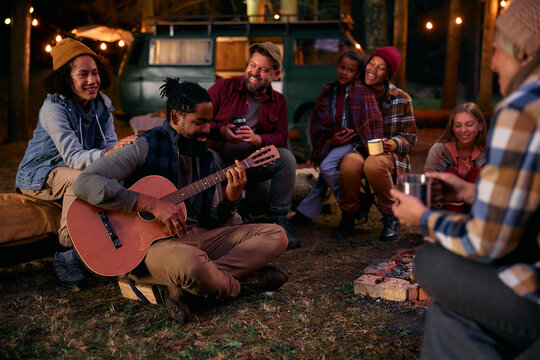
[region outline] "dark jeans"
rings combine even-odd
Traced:
[[[517,357],[521,359],[540,359],[540,306],[515,294],[512,290],[500,281],[497,275],[497,266],[475,262],[454,254],[437,244],[427,244],[417,252],[415,260],[415,276],[423,289],[433,298],[434,302],[430,308],[426,319],[421,357],[425,359],[508,359]]]
[[[271,179],[270,192],[270,206],[269,210],[272,215],[286,215],[291,209],[294,191],[294,186],[296,178],[296,160],[293,154],[287,148],[277,148],[280,158],[274,162],[261,166],[247,169],[246,173],[248,184],[261,182]],[[221,155],[214,151],[216,162],[222,169],[233,164],[233,161],[227,162]],[[253,148],[246,153],[256,150]],[[241,155],[238,160],[242,160]]]

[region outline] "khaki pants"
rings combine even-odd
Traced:
[[[51,170],[47,177],[46,181],[41,190],[31,190],[19,189],[23,194],[46,201],[54,201],[62,199],[62,210],[60,222],[60,226],[58,232],[59,241],[62,246],[72,248],[73,244],[69,236],[66,221],[67,212],[71,204],[76,198],[73,193],[73,184],[81,171],[66,167],[58,167]]]
[[[238,280],[260,269],[281,254],[287,247],[288,241],[283,228],[274,224],[247,224],[222,227],[210,230],[199,228],[195,228],[186,235],[176,238],[161,240],[151,246],[143,263],[127,275],[137,282],[157,284],[178,287],[195,295],[219,298],[236,297],[240,291],[240,284]]]
[[[392,214],[392,206],[394,201],[389,191],[393,188],[393,175],[395,172],[395,163],[394,156],[390,153],[385,153],[375,156],[370,156],[365,159],[358,153],[352,152],[343,157],[340,167],[340,193],[338,202],[342,211],[351,214],[356,212],[359,208],[359,194],[362,183],[362,175],[364,174],[369,183],[380,211],[384,214]]]

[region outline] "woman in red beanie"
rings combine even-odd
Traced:
[[[362,182],[362,174],[364,174],[372,189],[378,207],[383,216],[382,220],[384,226],[379,238],[383,241],[392,241],[398,239],[400,227],[398,219],[392,214],[392,206],[394,201],[389,191],[393,188],[395,177],[410,171],[409,153],[417,139],[417,129],[413,114],[412,102],[410,96],[389,81],[399,69],[401,58],[399,51],[393,47],[382,47],[373,52],[369,58],[365,71],[365,82],[374,92],[383,117],[383,143],[384,153],[376,156],[370,156],[365,159],[357,153],[349,153],[343,159],[340,166],[340,193],[339,204],[342,211],[342,218],[353,215],[358,206],[360,199],[359,193]]]

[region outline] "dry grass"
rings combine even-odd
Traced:
[[[331,233],[338,220],[337,215],[323,215],[317,223],[299,234],[303,247],[283,254],[273,263],[287,270],[289,282],[272,295],[242,297],[224,304],[197,302],[191,304],[196,320],[181,326],[168,319],[166,309],[159,305],[148,305],[121,297],[117,284],[113,279],[103,279],[90,276],[87,286],[81,291],[74,292],[58,287],[53,274],[51,257],[0,268],[0,329],[3,339],[0,345],[0,358],[21,359],[35,358],[46,359],[69,358],[164,359],[416,359],[419,353],[424,308],[407,303],[398,303],[354,295],[352,283],[366,265],[388,259],[399,249],[418,245],[422,239],[414,232],[404,231],[401,241],[388,244],[375,239],[381,227],[378,214],[373,210],[369,220],[350,240],[342,242],[331,239]]]
[[[382,227],[379,214],[373,209],[368,223],[358,227],[358,231],[349,241],[332,240],[332,232],[340,220],[336,214],[325,214],[311,227],[300,230],[297,234],[303,245],[300,249],[286,252],[273,263],[285,269],[289,276],[289,282],[273,295],[244,297],[224,304],[197,303],[192,306],[196,320],[181,326],[170,320],[164,307],[157,305],[147,305],[121,297],[115,280],[90,276],[86,287],[82,291],[73,292],[59,287],[53,274],[52,262],[53,242],[16,249],[0,249],[0,288],[0,358],[5,359],[388,359],[414,359],[419,357],[424,308],[407,303],[398,303],[354,295],[353,283],[366,265],[383,261],[394,255],[399,249],[418,246],[422,241],[416,229],[405,229],[400,240],[394,243],[382,243],[376,239]],[[17,166],[26,148],[26,143],[0,144],[0,191],[12,191]],[[118,122],[119,137],[130,133],[126,123]],[[28,259],[30,251],[34,260],[23,262],[16,261],[22,251]]]

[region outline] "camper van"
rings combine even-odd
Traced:
[[[159,94],[159,88],[166,77],[178,78],[183,81],[193,81],[208,89],[218,79],[242,75],[248,60],[248,47],[255,42],[272,41],[281,48],[283,55],[283,68],[279,79],[271,85],[286,97],[290,136],[290,146],[297,158],[308,159],[311,149],[309,134],[309,120],[315,100],[322,86],[329,81],[335,80],[337,59],[340,53],[353,47],[354,40],[343,33],[344,24],[341,20],[329,21],[278,21],[255,23],[239,19],[235,21],[192,21],[157,23],[155,33],[142,33],[137,37],[127,53],[120,71],[120,95],[123,111],[130,116],[156,112],[164,109],[164,101]]]

